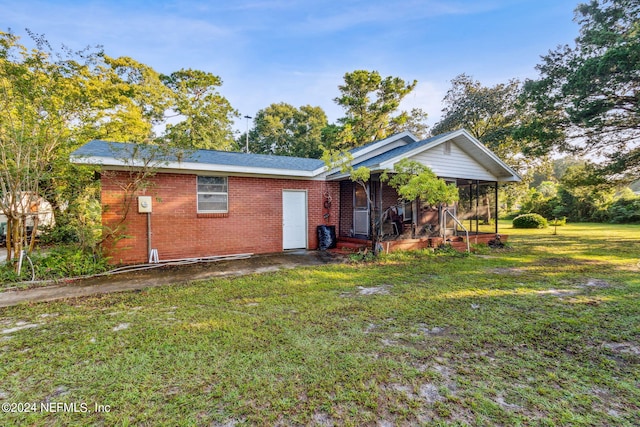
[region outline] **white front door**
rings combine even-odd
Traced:
[[[295,191],[283,190],[283,249],[298,249],[307,247],[307,196],[306,191]]]

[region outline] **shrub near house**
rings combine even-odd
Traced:
[[[548,224],[547,220],[539,214],[524,214],[520,215],[513,219],[513,228],[527,228],[536,229],[547,228]]]

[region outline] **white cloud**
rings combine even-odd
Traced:
[[[486,12],[498,7],[495,2],[487,1],[481,2],[473,1],[469,2],[461,1],[419,0],[399,2],[379,1],[374,1],[346,2],[341,1],[335,2],[331,7],[324,6],[321,11],[308,15],[300,22],[291,27],[295,30],[305,32],[305,34],[314,33],[335,32],[363,25],[388,24],[400,26],[406,26],[415,25],[415,21],[447,15],[466,15]]]

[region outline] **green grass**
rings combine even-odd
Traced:
[[[63,302],[20,306],[0,311],[0,403],[56,402],[110,405],[109,413],[0,413],[0,425],[326,425],[374,425],[383,421],[396,425],[631,426],[640,425],[640,226],[580,224],[540,230],[513,230],[506,221],[499,231],[509,235],[510,248],[464,258],[416,253],[393,254],[374,264],[335,265],[160,288]],[[358,287],[376,288],[383,293],[363,295]],[[10,328],[36,325],[7,333]]]

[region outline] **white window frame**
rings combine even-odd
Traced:
[[[228,194],[229,190],[228,183],[228,177],[226,176],[197,175],[196,180],[196,193],[197,213],[207,214],[208,213],[228,213],[229,203]],[[200,209],[200,202],[199,197],[201,194],[212,195],[224,195],[226,198],[226,209],[222,210],[204,210]],[[218,192],[200,191],[199,186],[200,185],[199,180],[201,178],[220,178],[224,179],[226,190],[225,192]]]

